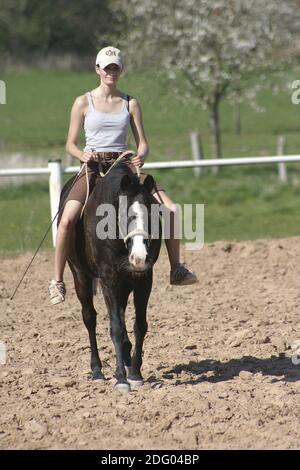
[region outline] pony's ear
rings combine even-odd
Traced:
[[[143,183],[143,184],[149,193],[151,193],[153,188],[154,188],[155,184],[153,177],[151,175],[147,175]]]
[[[124,191],[128,188],[131,183],[131,178],[127,174],[123,176],[121,180],[120,187],[122,191]]]

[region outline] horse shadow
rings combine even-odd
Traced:
[[[228,381],[238,376],[243,371],[255,374],[260,373],[264,376],[272,377],[270,383],[283,382],[296,382],[300,380],[300,365],[293,364],[291,357],[281,356],[272,356],[268,358],[259,358],[251,356],[245,356],[238,359],[234,359],[224,362],[218,360],[208,359],[198,362],[194,361],[184,364],[179,364],[172,368],[164,371],[163,378],[170,378],[174,379],[174,375],[177,374],[176,385],[196,385],[203,382],[209,382],[214,383]],[[189,379],[179,377],[184,372],[194,377]]]

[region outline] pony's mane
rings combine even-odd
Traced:
[[[139,181],[136,175],[130,169],[127,164],[120,162],[114,167],[109,171],[100,184],[102,186],[101,191],[102,194],[105,193],[106,202],[114,203],[119,196],[121,192],[121,183],[122,179],[126,174],[130,179],[130,183],[126,191],[129,194],[133,194],[139,192],[140,186]]]

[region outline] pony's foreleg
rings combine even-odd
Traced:
[[[135,341],[135,345],[132,357],[132,364],[128,378],[128,381],[132,387],[137,387],[143,385],[143,378],[141,372],[142,361],[143,343],[148,327],[146,319],[147,310],[147,306],[152,287],[152,272],[149,272],[148,277],[136,283],[134,290],[134,301],[136,313],[136,317],[134,327]]]
[[[88,331],[91,350],[91,360],[92,380],[104,380],[104,376],[102,372],[102,364],[99,356],[96,337],[96,317],[97,313],[93,304],[93,279],[78,271],[70,264],[71,269],[74,277],[74,283],[77,296],[82,306],[82,313],[83,321]]]
[[[116,358],[116,368],[115,375],[117,382],[114,388],[122,392],[130,392],[130,386],[126,378],[126,373],[124,365],[124,360],[123,347],[125,336],[125,330],[124,323],[122,319],[121,309],[118,289],[110,287],[110,288],[102,286],[102,289],[106,305],[109,313],[110,323],[110,332],[111,338],[115,348]]]
[[[121,309],[120,311],[124,329],[123,352],[123,356],[124,364],[126,372],[128,371],[131,366],[131,353],[132,345],[129,339],[126,327],[125,314],[126,309],[128,300],[128,298],[132,289],[131,287],[124,282],[122,282],[121,286],[120,299],[120,303]]]

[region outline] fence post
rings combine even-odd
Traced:
[[[62,187],[62,171],[61,160],[57,160],[53,161],[49,160],[48,163],[48,167],[50,171],[49,184],[50,199],[51,217],[52,221],[58,211],[59,205],[60,195]],[[52,225],[52,234],[53,246],[55,247],[56,243],[57,225],[57,218]]]
[[[282,162],[278,164],[278,172],[279,180],[283,183],[287,183],[288,179],[287,178],[286,166],[284,162]],[[277,146],[277,155],[279,156],[283,156],[285,152],[285,147],[286,139],[284,135],[280,135],[279,137],[278,135]]]
[[[198,161],[202,159],[203,157],[203,151],[201,143],[201,140],[198,132],[190,132],[190,137],[192,153],[192,157],[194,161]],[[194,173],[195,177],[198,177],[201,173],[201,167],[194,167]]]

